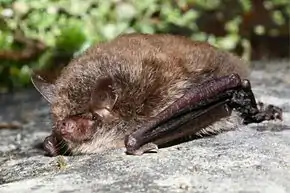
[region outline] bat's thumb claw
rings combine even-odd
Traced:
[[[136,155],[143,155],[144,153],[151,152],[157,152],[158,150],[158,146],[156,144],[152,143],[148,143],[144,145],[137,149],[132,151],[133,150],[129,151],[127,150],[126,154],[127,152],[127,154]]]
[[[152,143],[148,143],[143,146],[141,148],[145,150],[144,152],[157,152],[158,150],[158,146],[156,144]]]

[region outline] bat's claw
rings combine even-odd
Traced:
[[[256,114],[245,118],[244,123],[248,124],[251,123],[258,123],[263,121],[278,120],[282,121],[283,119],[283,112],[281,108],[270,104],[271,105],[264,105],[263,103],[259,102],[258,104],[259,112]]]
[[[267,119],[272,120],[283,120],[283,116],[282,118],[283,113],[281,108],[273,105],[268,105],[265,111],[265,112]]]
[[[157,152],[158,148],[158,146],[156,144],[152,143],[148,143],[146,144],[145,144],[137,149],[132,149],[132,148],[129,150],[127,149],[126,153],[130,155],[140,155],[138,156],[145,154],[143,153],[152,152]]]
[[[257,105],[258,107],[261,115],[262,114],[265,118],[265,120],[283,120],[282,114],[283,116],[283,110],[281,108],[271,104],[265,105],[264,103],[260,102],[259,101]]]

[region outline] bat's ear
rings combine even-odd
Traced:
[[[92,91],[90,105],[91,110],[102,117],[109,116],[116,102],[118,97],[114,89],[113,81],[111,77],[101,77],[97,82]]]
[[[41,95],[50,103],[54,100],[55,94],[55,85],[52,83],[50,83],[47,81],[40,75],[34,72],[31,75],[31,82],[32,82],[34,86]]]

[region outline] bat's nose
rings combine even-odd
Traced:
[[[76,128],[76,122],[72,120],[62,120],[64,121],[60,121],[59,124],[59,130],[61,135],[65,135],[73,133],[73,132]]]

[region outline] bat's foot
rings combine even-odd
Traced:
[[[264,112],[264,115],[265,113],[267,119],[274,119],[283,120],[283,115],[282,117],[283,112],[282,108],[272,105],[273,104],[266,105],[262,102],[258,102],[257,105],[258,107],[260,112]]]
[[[144,153],[151,152],[157,152],[158,148],[159,147],[155,144],[151,142],[149,143],[147,143],[139,147],[140,146],[137,146],[136,140],[133,136],[129,135],[126,139],[125,142],[126,150],[127,148],[126,153],[130,155],[143,155]]]
[[[244,120],[244,124],[257,123],[264,122],[262,121],[277,120],[283,120],[282,114],[282,109],[276,106],[269,104],[271,105],[264,105],[264,103],[260,102],[257,104],[259,111],[258,113],[253,115],[245,116]]]
[[[276,106],[270,104],[266,106],[263,102],[256,103],[254,95],[252,92],[250,82],[247,80],[243,80],[242,85],[242,90],[237,91],[233,93],[233,96],[230,103],[231,106],[240,112],[244,120],[243,121],[244,124],[257,123],[264,122],[262,121],[277,120],[282,120],[282,109]]]

